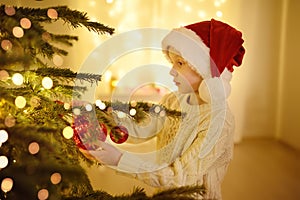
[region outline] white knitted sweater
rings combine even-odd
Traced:
[[[182,118],[166,117],[152,117],[148,126],[139,126],[128,119],[121,120],[122,124],[127,127],[131,136],[144,138],[155,135],[157,138],[157,151],[149,155],[124,152],[117,167],[118,171],[134,177],[152,186],[164,189],[183,186],[187,185],[204,184],[207,190],[206,199],[221,199],[221,183],[226,172],[227,166],[232,158],[233,146],[233,141],[234,119],[227,105],[221,106],[217,105],[213,107],[209,104],[197,105],[192,105],[188,104],[189,94],[184,94],[172,93],[167,95],[162,99],[161,103],[169,109],[178,110],[185,114]]]

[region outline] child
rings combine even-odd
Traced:
[[[241,65],[245,50],[242,45],[243,41],[241,32],[222,22],[212,19],[172,30],[162,41],[163,52],[172,64],[171,74],[179,92],[168,94],[160,101],[166,108],[179,110],[183,113],[182,118],[174,118],[163,115],[159,117],[152,116],[148,125],[141,125],[131,122],[129,118],[118,119],[120,123],[128,128],[130,135],[134,138],[144,138],[157,136],[157,151],[149,154],[135,154],[128,152],[122,152],[113,146],[103,142],[98,150],[88,152],[100,162],[114,167],[118,171],[130,175],[155,187],[162,189],[198,184],[206,186],[207,192],[204,199],[221,199],[221,184],[229,163],[232,158],[233,144],[234,119],[227,105],[226,100],[230,92],[230,82],[233,65],[237,66]]]

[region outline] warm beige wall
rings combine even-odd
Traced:
[[[275,137],[277,108],[277,89],[278,79],[279,57],[280,40],[282,8],[282,0],[254,0],[250,1],[238,0],[231,0],[230,3],[233,7],[238,25],[243,32],[245,43],[246,53],[242,66],[234,71],[234,76],[232,84],[233,90],[230,102],[236,117],[236,129],[237,135],[242,134],[243,138],[252,137],[257,137],[270,138]],[[233,6],[239,4],[239,8]]]
[[[299,79],[300,71],[299,56],[300,38],[299,40],[300,32],[300,24],[299,20],[300,16],[299,9],[300,11],[300,2],[297,0],[288,0],[286,16],[286,21],[285,44],[283,53],[284,57],[283,64],[281,67],[282,71],[282,92],[280,97],[281,102],[280,113],[281,111],[280,122],[280,126],[278,135],[279,139],[293,147],[300,150],[300,95],[300,77]]]

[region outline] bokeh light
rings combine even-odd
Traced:
[[[8,158],[5,156],[0,156],[0,169],[1,169],[5,168],[8,164]]]
[[[60,55],[54,55],[53,58],[53,62],[57,67],[58,65],[58,67],[63,65],[64,60],[63,59]]]
[[[91,104],[87,104],[86,106],[85,104],[85,109],[88,111],[92,111],[93,108]]]
[[[49,77],[44,77],[42,80],[42,86],[46,89],[51,89],[53,86],[53,82],[51,78]]]
[[[50,8],[49,10],[48,8],[47,15],[50,19],[57,19],[58,18],[58,14],[56,10],[52,8]]]
[[[72,138],[74,133],[72,128],[69,126],[68,126],[64,128],[63,131],[63,136],[67,139],[71,139]]]
[[[42,189],[38,191],[38,199],[41,200],[45,200],[49,197],[49,193],[47,189]]]
[[[33,154],[33,155],[38,153],[40,149],[40,147],[38,143],[36,142],[31,142],[28,147],[28,151],[32,154]]]
[[[26,105],[26,99],[22,96],[17,96],[15,100],[15,103],[16,107],[21,109],[25,107]]]
[[[15,85],[22,85],[24,80],[23,75],[19,73],[15,73],[14,75],[13,73],[12,80]]]
[[[8,139],[8,134],[6,130],[0,130],[0,143],[3,143],[7,141]]]
[[[5,126],[10,127],[11,127],[15,126],[16,122],[16,121],[15,117],[10,114],[8,115],[7,115],[4,121]]]
[[[1,41],[1,48],[6,51],[8,51],[12,49],[12,44],[10,40],[5,39]]]
[[[5,9],[4,9],[6,14],[9,16],[13,16],[16,12],[14,7],[13,6],[5,5]]]
[[[53,173],[50,178],[51,183],[55,185],[61,182],[62,178],[60,173]]]
[[[20,23],[21,27],[25,29],[29,29],[31,26],[31,21],[27,18],[22,18],[20,21]]]
[[[8,192],[12,189],[13,185],[13,180],[10,178],[5,178],[2,180],[1,187],[2,191],[6,193]]]
[[[22,28],[17,26],[15,27],[14,27],[12,31],[13,35],[17,38],[20,38],[24,36],[24,32]]]
[[[0,79],[1,81],[5,81],[8,80],[9,76],[8,72],[5,70],[0,70]]]

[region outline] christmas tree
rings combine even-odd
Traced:
[[[80,148],[96,148],[96,140],[104,140],[110,130],[116,142],[120,141],[119,131],[114,131],[117,127],[110,114],[111,108],[127,112],[129,105],[118,102],[113,104],[109,102],[103,102],[92,104],[75,104],[74,98],[78,100],[87,88],[75,85],[75,80],[87,81],[94,85],[102,79],[100,74],[77,73],[67,69],[54,66],[48,60],[59,61],[62,56],[67,56],[67,51],[59,47],[59,44],[71,46],[73,42],[78,40],[77,36],[50,33],[44,28],[45,24],[61,20],[68,26],[75,28],[84,27],[99,34],[113,34],[114,29],[97,22],[91,22],[86,13],[72,10],[65,6],[60,6],[48,8],[29,8],[0,5],[0,40],[1,44],[0,51],[0,180],[1,186],[0,199],[51,199],[175,199],[193,199],[193,194],[203,194],[204,190],[201,186],[178,188],[158,193],[150,197],[146,196],[143,189],[137,188],[129,195],[113,196],[103,191],[94,191],[85,170],[77,163],[85,162],[89,165],[98,164],[88,159],[81,153]],[[134,117],[138,120],[143,117],[142,111],[153,111],[153,105],[140,102],[132,107],[137,111]],[[97,129],[98,135],[86,137],[81,132],[92,128]],[[96,113],[95,118],[90,118],[88,113],[84,115],[88,105]],[[167,114],[176,116],[176,112],[167,110]],[[74,109],[78,110],[81,115],[74,115]],[[91,120],[96,120],[98,126],[94,126]]]

